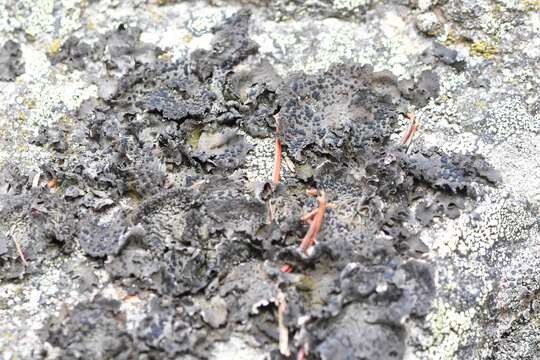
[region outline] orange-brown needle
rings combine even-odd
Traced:
[[[274,118],[276,122],[276,127],[275,150],[274,163],[273,174],[272,179],[274,183],[278,183],[280,182],[280,178],[282,159],[282,145],[281,141],[278,137],[279,127],[280,126],[279,119],[278,115],[275,115]]]
[[[303,215],[301,219],[302,221],[307,222],[311,220],[315,217],[319,210],[320,209],[316,208],[312,210]]]
[[[414,113],[409,113],[405,115],[410,121],[410,124],[408,129],[406,133],[401,142],[402,145],[405,145],[410,146],[413,140],[418,127],[419,127],[419,123]]]
[[[314,245],[322,224],[323,219],[326,208],[326,197],[324,191],[321,191],[319,196],[317,198],[319,205],[318,210],[307,232],[300,245],[300,249],[305,253],[310,247]]]

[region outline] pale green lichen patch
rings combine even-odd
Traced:
[[[374,2],[370,0],[334,0],[333,5],[336,9],[340,10],[351,11],[362,6],[368,6],[370,5]]]
[[[60,311],[64,305],[76,303],[82,296],[76,291],[77,283],[67,282],[68,276],[65,267],[67,263],[66,258],[58,258],[51,261],[47,261],[45,271],[31,278],[26,278],[17,283],[0,283],[0,359],[31,358],[36,354],[32,354],[33,346],[39,338],[38,333],[42,324],[50,314]]]
[[[479,204],[472,215],[463,216],[438,230],[443,236],[433,234],[428,237],[440,239],[430,245],[436,254],[436,261],[439,265],[437,271],[439,298],[433,303],[434,311],[427,317],[431,334],[427,341],[427,357],[418,357],[424,359],[457,359],[474,356],[485,358],[492,352],[488,340],[483,337],[481,324],[484,317],[498,311],[507,312],[509,306],[515,306],[525,299],[522,283],[533,287],[535,273],[523,273],[522,264],[538,263],[533,254],[537,253],[540,243],[530,243],[528,250],[521,247],[521,243],[538,237],[538,231],[535,227],[535,216],[527,208],[527,204],[514,200],[502,200],[507,196],[504,191],[497,190],[490,192],[485,201]],[[490,263],[497,263],[497,271]],[[514,248],[510,252],[506,250],[509,246]],[[477,342],[471,347],[473,341]],[[488,302],[490,306],[486,309]]]
[[[475,309],[470,309],[463,311],[459,311],[452,307],[447,303],[440,300],[436,300],[434,306],[435,310],[432,314],[428,315],[427,320],[430,324],[433,333],[432,342],[427,351],[427,359],[451,360],[459,358],[457,356],[458,350],[461,345],[465,344],[469,336],[469,332],[473,327],[473,318],[475,314]]]
[[[24,9],[29,12],[27,15],[20,18],[24,23],[24,29],[27,34],[36,38],[41,34],[45,32],[51,32],[53,28],[55,19],[53,15],[54,7],[54,0],[44,0],[40,1],[26,0],[22,0],[20,3],[20,9]]]
[[[48,127],[65,120],[68,113],[77,109],[83,100],[97,95],[97,88],[83,80],[80,73],[63,74],[59,69],[51,68],[50,63],[46,56],[45,52],[30,45],[22,47],[25,66],[25,73],[20,76],[20,84],[9,84],[13,89],[11,97],[1,98],[0,109],[3,114],[0,118],[0,125],[2,129],[0,133],[3,150],[0,154],[0,163],[5,163],[8,159],[30,168],[37,168],[41,162],[49,157],[49,152],[44,148],[31,144],[33,138],[42,126]]]
[[[255,182],[258,181],[263,182],[271,179],[274,161],[275,143],[274,139],[268,138],[263,139],[255,138],[245,134],[245,138],[248,143],[253,146],[253,149],[247,154],[245,164],[245,171],[248,179]],[[286,176],[286,166],[282,166],[281,171],[281,177]]]
[[[399,77],[411,77],[411,58],[417,57],[419,51],[428,45],[427,41],[411,32],[414,25],[403,21],[396,12],[389,11],[379,20],[380,24],[376,31],[370,26],[354,23],[332,18],[306,23],[278,23],[268,22],[263,25],[263,30],[260,34],[253,37],[260,45],[260,52],[286,54],[287,63],[275,63],[277,71],[283,76],[294,71],[303,71],[307,73],[314,73],[323,69],[327,69],[333,64],[351,61],[363,64],[372,64],[376,70],[390,70]]]
[[[62,38],[74,31],[82,26],[81,19],[85,8],[88,3],[84,0],[41,0],[37,1],[31,0],[17,0],[16,5],[0,5],[0,30],[10,31],[14,28],[18,28],[24,31],[30,40],[50,41],[54,38]]]

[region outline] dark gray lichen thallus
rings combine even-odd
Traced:
[[[45,192],[37,198],[33,224],[41,248],[53,242],[64,244],[66,252],[76,245],[109,273],[113,282],[130,292],[155,296],[144,319],[128,333],[119,302],[98,298],[82,302],[50,327],[45,338],[67,358],[83,353],[91,358],[180,357],[189,354],[206,358],[215,340],[227,341],[232,333],[249,334],[268,352],[277,350],[276,285],[288,296],[285,322],[292,336],[309,345],[313,357],[341,359],[360,358],[378,359],[401,358],[405,352],[407,336],[404,319],[425,316],[435,293],[431,265],[416,258],[427,249],[406,223],[415,219],[423,226],[429,226],[435,216],[458,217],[466,196],[475,193],[474,183],[489,184],[497,179],[483,159],[415,148],[410,155],[389,140],[399,116],[411,104],[421,108],[440,91],[435,73],[426,71],[415,80],[399,81],[391,72],[374,72],[371,67],[348,63],[334,66],[314,74],[295,73],[282,81],[267,62],[263,67],[238,73],[235,66],[257,51],[257,44],[249,38],[249,12],[240,11],[215,29],[211,49],[194,51],[190,58],[167,64],[157,58],[158,49],[140,42],[140,31],[121,26],[107,33],[92,56],[85,45],[75,39],[67,41],[58,60],[84,70],[87,61],[102,61],[109,74],[103,81],[100,98],[82,103],[74,133],[81,151],[74,154],[64,151],[62,132],[44,132],[41,143],[57,144],[48,171],[65,187],[57,193]],[[311,174],[259,197],[254,195],[245,177],[219,175],[237,169],[251,147],[242,136],[240,128],[255,136],[274,137],[272,114],[279,109],[281,123],[278,135],[293,160],[314,165]],[[328,192],[329,201],[338,205],[327,211],[313,254],[307,256],[296,249],[306,229],[298,218],[305,208],[317,205],[306,201],[305,187],[310,181]],[[279,264],[286,260],[299,272],[290,278],[279,272]],[[0,257],[16,261],[16,253],[0,243]],[[269,198],[277,206],[276,221],[269,220]],[[172,189],[166,189],[169,174],[181,179]],[[418,202],[416,217],[411,214],[413,203]],[[214,314],[200,312],[215,306]],[[133,207],[122,207],[127,199]]]
[[[297,73],[291,75],[278,90],[281,122],[279,136],[294,160],[302,160],[302,150],[309,148],[319,153],[326,154],[338,159],[353,158],[357,152],[374,142],[381,142],[389,137],[397,120],[398,114],[404,112],[409,104],[425,106],[430,98],[437,96],[439,90],[438,77],[433,73],[425,70],[416,81],[398,81],[396,77],[388,71],[376,72],[369,66],[354,64],[333,65],[326,71],[313,74]]]
[[[7,40],[0,49],[0,81],[14,81],[16,77],[23,74],[25,70],[24,63],[22,59],[22,53],[20,45],[12,40]]]

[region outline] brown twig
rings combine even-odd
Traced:
[[[205,180],[200,180],[196,181],[189,187],[194,188],[195,188],[195,189],[200,187],[203,183],[204,185]]]
[[[272,222],[276,219],[276,215],[274,207],[270,198],[268,201],[269,215],[271,223]]]
[[[281,141],[278,136],[279,128],[280,124],[279,123],[279,119],[278,115],[275,115],[274,118],[276,122],[277,126],[276,127],[275,150],[274,163],[273,174],[272,178],[274,183],[278,183],[280,182],[280,178],[282,158],[282,145]]]
[[[289,157],[285,157],[285,163],[288,169],[293,173],[297,172],[296,171],[295,165]]]
[[[58,185],[58,181],[56,179],[52,179],[47,182],[47,186],[51,189],[56,188]]]
[[[281,141],[277,138],[276,137],[275,144],[275,152],[274,163],[273,176],[272,178],[274,183],[279,183],[280,181],[281,164],[282,160],[282,148]]]
[[[319,208],[318,207],[304,214],[301,218],[302,221],[309,223],[311,223],[311,222],[319,210]],[[333,209],[337,208],[337,205],[334,203],[327,203],[326,206],[327,209]]]
[[[11,229],[9,234],[12,239],[13,240],[18,254],[20,258],[22,263],[23,263],[24,267],[27,267],[28,265],[19,242],[16,238],[14,232],[15,234],[16,225],[13,225]]]
[[[318,190],[314,188],[310,188],[306,190],[306,193],[308,196],[315,197],[318,195]]]
[[[288,264],[284,264],[281,268],[281,272],[287,273],[291,273],[293,271],[293,267],[292,266]]]
[[[304,360],[305,356],[305,353],[303,345],[298,352],[297,356],[297,360]]]
[[[277,298],[278,310],[278,317],[279,339],[279,343],[280,353],[288,358],[291,354],[289,348],[288,339],[289,335],[288,330],[284,323],[284,315],[286,308],[286,301],[285,294],[280,290],[278,290]]]
[[[39,173],[38,173],[34,175],[32,182],[32,188],[34,188],[34,189],[38,187],[39,186],[39,182],[41,174]]]
[[[315,217],[319,210],[319,208],[316,208],[304,214],[301,218],[302,221],[306,222],[310,222]]]
[[[327,203],[326,202],[326,196],[324,191],[321,191],[317,199],[319,203],[318,211],[313,219],[307,232],[300,245],[300,250],[306,253],[309,248],[315,244],[317,237],[321,227],[325,212]]]
[[[316,242],[319,231],[322,224],[325,212],[327,207],[335,207],[335,204],[328,204],[326,200],[326,195],[324,191],[319,192],[317,189],[309,189],[305,192],[310,196],[316,196],[320,206],[312,210],[302,216],[301,220],[309,223],[310,224],[309,228],[302,241],[299,247],[302,252],[306,253]],[[293,271],[293,267],[288,264],[284,264],[281,268],[281,272],[289,273]]]
[[[402,145],[407,145],[408,148],[412,143],[416,132],[419,126],[419,122],[416,117],[414,113],[408,113],[404,115],[410,120],[410,125],[401,142]]]

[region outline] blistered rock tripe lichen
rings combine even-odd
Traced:
[[[537,1],[515,1],[193,0],[99,0],[6,0],[0,3],[0,359],[280,359],[472,359],[487,360],[534,359],[540,358],[540,179],[539,16]]]

